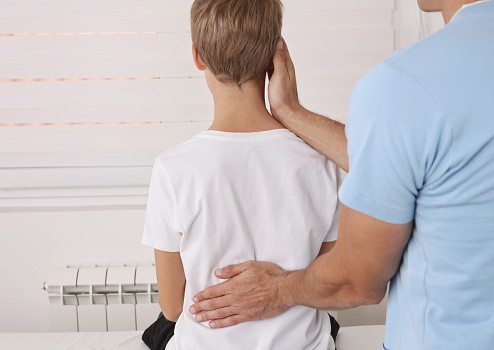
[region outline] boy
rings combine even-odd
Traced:
[[[226,264],[248,260],[270,261],[290,270],[305,268],[317,255],[330,251],[337,237],[339,173],[337,167],[277,122],[266,109],[264,96],[266,73],[272,61],[277,41],[281,37],[282,5],[279,0],[196,0],[191,9],[193,56],[197,68],[203,71],[214,99],[215,115],[210,129],[158,156],[153,169],[144,232],[143,243],[155,248],[160,306],[166,319],[176,322],[175,333],[165,349],[334,349],[329,315],[325,312],[300,306],[292,308],[279,317],[219,330],[211,329],[209,323],[202,323],[189,312],[194,294],[220,281],[214,276],[214,270]]]

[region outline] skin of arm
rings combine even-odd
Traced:
[[[159,297],[159,303],[164,316],[170,321],[176,322],[182,313],[183,308],[185,287],[186,281],[180,253],[170,252],[166,252],[155,249],[155,258]]]
[[[349,170],[349,162],[347,152],[347,139],[345,133],[345,125],[336,121],[314,113],[302,107],[298,100],[295,68],[284,40],[280,40],[273,60],[274,72],[270,72],[269,95],[269,99],[272,115],[287,128],[296,134],[316,150],[331,160],[347,173]]]
[[[252,261],[226,267],[215,272],[217,277],[229,280],[198,293],[194,298],[195,303],[189,310],[200,321],[210,321],[210,326],[214,328],[228,327],[239,323],[270,318],[278,315],[295,305],[303,305],[314,308],[329,310],[336,310],[379,303],[385,295],[388,282],[396,273],[400,265],[403,253],[412,233],[413,223],[398,225],[386,223],[364,214],[343,206],[340,220],[339,237],[333,249],[319,256],[307,269],[289,272],[283,270],[274,264]]]

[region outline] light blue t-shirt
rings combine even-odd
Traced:
[[[377,67],[359,82],[352,97],[349,122],[346,130],[349,143],[350,171],[340,191],[341,201],[349,207],[389,223],[402,224],[415,220],[415,227],[398,273],[392,280],[387,315],[387,328],[384,348],[390,350],[467,350],[494,350],[494,2],[490,1],[462,9],[446,28],[411,47],[395,54]]]

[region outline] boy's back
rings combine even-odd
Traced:
[[[206,131],[191,140],[164,153],[157,158],[152,176],[143,242],[160,250],[180,253],[186,278],[186,285],[183,311],[176,325],[175,335],[166,349],[331,349],[334,345],[331,337],[329,316],[324,312],[298,306],[273,319],[248,323],[226,329],[212,330],[205,324],[198,323],[188,311],[194,294],[220,281],[212,273],[219,267],[248,260],[259,260],[273,262],[288,270],[304,268],[318,255],[322,243],[336,240],[338,207],[337,192],[339,177],[337,168],[288,130],[279,129],[261,132],[237,133]]]

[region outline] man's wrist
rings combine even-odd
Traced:
[[[301,280],[303,276],[303,269],[298,271],[294,271],[286,272],[281,276],[281,281],[279,285],[279,293],[280,299],[282,304],[288,308],[298,305],[299,296],[300,290]]]
[[[305,109],[299,102],[291,104],[284,105],[275,111],[274,114],[275,118],[277,119],[286,126],[289,127],[290,122],[294,120],[294,119],[302,114]]]

